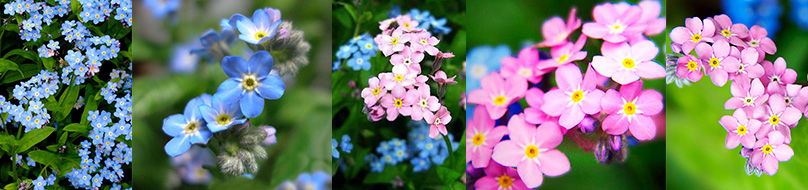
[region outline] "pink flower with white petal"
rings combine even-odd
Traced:
[[[713,36],[715,33],[715,26],[712,20],[706,19],[702,22],[702,19],[695,17],[685,19],[685,27],[678,26],[672,29],[670,33],[670,37],[673,42],[682,45],[682,49],[684,54],[688,54],[699,44],[705,44],[705,42],[713,42]]]
[[[567,39],[571,33],[578,29],[581,25],[581,20],[575,17],[576,10],[574,7],[569,14],[566,24],[561,17],[556,16],[544,22],[542,26],[542,34],[545,40],[537,45],[539,47],[553,47],[563,45],[567,43]]]
[[[748,37],[746,41],[746,47],[753,48],[757,50],[759,56],[759,60],[763,60],[766,53],[767,54],[772,54],[776,53],[777,49],[776,45],[774,43],[771,39],[767,37],[768,33],[766,29],[757,25],[755,25],[750,28]]]
[[[627,8],[618,10],[617,6],[610,3],[606,3],[597,6],[594,8],[593,15],[595,22],[584,23],[582,32],[591,38],[604,40],[611,43],[621,43],[626,41],[634,36],[642,33],[646,28],[646,23],[638,22],[642,14],[642,9],[638,6],[628,6]]]
[[[386,113],[385,110],[387,110],[380,105],[378,105],[371,107],[367,108],[368,118],[368,120],[373,121],[378,121],[384,118],[384,117]]]
[[[423,117],[427,122],[430,126],[429,135],[430,138],[439,138],[438,134],[446,135],[447,133],[446,125],[450,122],[452,118],[449,112],[445,106],[441,106],[436,113],[428,112],[424,113]]]
[[[444,84],[453,85],[458,83],[454,80],[457,76],[448,77],[446,73],[444,71],[440,70],[438,70],[435,74],[431,76],[431,78],[440,84]]]
[[[384,56],[389,56],[393,53],[398,52],[403,50],[406,42],[410,41],[410,35],[404,34],[403,29],[399,28],[393,31],[391,35],[381,35],[379,46],[380,50],[383,52]]]
[[[528,123],[535,124],[540,124],[550,119],[550,116],[545,113],[545,112],[541,110],[541,106],[545,103],[544,96],[544,92],[537,88],[531,88],[526,91],[525,99],[529,106],[524,109],[525,119]]]
[[[411,112],[411,106],[414,102],[414,100],[407,97],[406,94],[406,90],[402,87],[397,87],[392,90],[390,94],[385,95],[381,100],[381,104],[386,110],[387,115],[386,119],[389,121],[393,121],[397,118],[399,114],[405,116],[409,116]]]
[[[380,98],[386,95],[388,90],[381,84],[380,79],[374,76],[375,77],[371,77],[368,81],[369,86],[361,91],[361,96],[364,100],[364,102],[366,106],[370,106],[375,105]]]
[[[744,46],[746,42],[742,40],[748,36],[748,29],[746,25],[739,23],[733,24],[730,18],[724,14],[720,14],[722,15],[717,15],[712,18],[714,22],[716,29],[716,33],[713,38],[722,38],[726,40],[730,43],[737,46]]]
[[[784,142],[784,136],[778,132],[774,131],[766,134],[766,138],[761,139],[755,143],[755,148],[750,157],[750,161],[753,166],[759,166],[767,174],[771,176],[775,174],[779,167],[779,162],[789,161],[794,154],[793,149],[787,145],[789,144]]]
[[[724,128],[728,133],[726,137],[725,146],[728,149],[732,149],[736,148],[740,144],[742,144],[744,148],[754,148],[756,140],[755,134],[761,126],[761,122],[758,119],[748,118],[746,112],[742,109],[736,109],[732,116],[724,116],[718,121]]]
[[[610,77],[616,82],[622,84],[630,83],[639,80],[640,78],[649,79],[661,78],[665,76],[665,69],[660,65],[652,60],[658,54],[658,48],[650,41],[644,41],[631,45],[625,43],[615,44],[611,46],[604,45],[602,48],[603,55],[594,56],[591,64],[594,69],[603,76]]]
[[[392,23],[396,21],[396,19],[395,18],[391,18],[379,22],[379,29],[383,31],[385,31],[389,28]]]
[[[413,51],[427,52],[430,55],[434,56],[440,52],[435,46],[440,42],[438,39],[425,30],[412,34],[412,37],[410,41],[410,46]]]
[[[609,114],[603,122],[602,126],[603,130],[612,135],[619,135],[624,134],[629,129],[631,134],[639,140],[648,140],[653,139],[656,133],[656,126],[651,117],[661,112],[663,108],[662,95],[658,92],[654,90],[642,90],[643,81],[638,81],[628,84],[622,85],[619,92],[610,88],[603,97],[601,104],[604,112]]]
[[[412,105],[411,111],[411,115],[412,119],[416,121],[421,120],[426,112],[433,112],[438,110],[441,105],[439,101],[436,96],[431,96],[430,91],[430,86],[426,85],[416,88],[418,89],[410,89],[407,93],[407,98],[415,101]]]
[[[391,90],[398,88],[409,88],[416,83],[416,77],[417,73],[409,71],[407,68],[401,67],[393,67],[393,73],[380,73],[379,76],[382,82],[386,89]]]
[[[412,31],[419,29],[416,27],[420,24],[416,21],[412,20],[412,19],[410,16],[406,15],[401,15],[397,17],[396,16],[396,21],[399,27],[399,28],[403,28],[404,31],[409,32],[414,32]]]
[[[414,86],[416,87],[427,86],[426,82],[429,80],[429,77],[428,77],[424,75],[418,75],[415,77],[415,81]]]
[[[582,34],[574,44],[570,42],[559,46],[554,47],[551,49],[551,53],[552,59],[544,60],[539,62],[537,66],[541,72],[549,72],[549,70],[556,68],[559,66],[576,61],[586,59],[587,51],[581,51],[586,41],[587,37]]]
[[[700,80],[703,76],[702,65],[702,61],[696,57],[688,54],[682,57],[678,58],[677,63],[676,75],[681,78],[686,78],[691,81],[696,82]]]
[[[468,126],[466,129],[466,163],[470,163],[476,168],[480,168],[488,166],[493,152],[493,148],[499,143],[503,136],[508,134],[508,128],[503,126],[499,127],[495,127],[495,121],[490,118],[489,115],[485,109],[475,109],[473,118],[468,120]]]
[[[768,100],[769,95],[765,93],[765,89],[759,79],[755,79],[751,80],[745,77],[736,78],[732,83],[730,87],[731,93],[734,97],[727,100],[724,105],[725,109],[745,109],[751,114],[754,110]]]
[[[729,72],[731,80],[740,76],[744,77],[753,78],[758,78],[762,77],[765,73],[764,69],[762,65],[758,64],[758,54],[756,50],[751,48],[745,48],[741,53],[741,58],[739,63],[736,69],[735,64],[727,65],[727,71]]]
[[[409,47],[405,47],[402,51],[394,54],[390,58],[390,62],[395,66],[401,65],[409,70],[409,72],[420,73],[421,69],[420,63],[424,59],[424,55],[422,52],[414,51]]]
[[[469,93],[468,102],[471,103],[480,105],[487,109],[491,119],[498,119],[504,115],[509,105],[523,98],[528,87],[528,84],[526,80],[520,76],[514,76],[507,78],[507,82],[498,72],[492,72],[481,79],[480,82],[482,88],[473,91]]]
[[[530,82],[534,84],[540,82],[544,73],[539,71],[536,66],[539,61],[539,54],[537,49],[533,47],[528,47],[521,50],[518,57],[506,57],[501,60],[502,66],[500,72],[505,76],[511,76],[518,75],[526,79]]]
[[[782,57],[778,57],[773,64],[768,61],[764,61],[760,64],[764,67],[765,72],[764,76],[761,78],[763,83],[766,84],[767,92],[772,93],[776,93],[781,91],[788,84],[792,84],[796,81],[797,73],[792,69],[787,68],[787,63]]]
[[[486,175],[480,178],[476,181],[474,185],[474,189],[509,190],[528,190],[525,184],[520,177],[516,169],[508,167],[505,167],[496,162],[490,162],[484,170]]]
[[[800,111],[795,108],[786,106],[785,99],[780,94],[773,94],[769,96],[768,104],[756,108],[754,112],[754,117],[762,122],[763,124],[760,130],[755,136],[759,139],[764,138],[769,132],[774,131],[780,132],[785,137],[785,141],[787,144],[791,142],[790,126],[797,124],[802,115]]]
[[[645,23],[648,25],[644,31],[645,35],[649,36],[658,34],[664,31],[666,24],[666,17],[658,18],[661,14],[662,6],[660,2],[656,1],[644,0],[637,5],[642,9],[642,13],[638,22]]]
[[[559,176],[570,170],[570,164],[568,158],[560,151],[555,148],[563,141],[563,137],[560,127],[556,124],[552,122],[546,122],[537,127],[524,121],[522,114],[512,116],[508,123],[508,128],[510,140],[503,141],[496,145],[493,152],[492,159],[503,166],[516,167],[518,175],[524,180],[525,184],[528,188],[535,188],[541,185],[543,180],[543,175],[552,176]]]
[[[695,50],[701,60],[706,61],[704,66],[713,83],[716,85],[721,87],[725,85],[729,77],[728,72],[735,71],[730,68],[739,68],[739,61],[736,57],[730,56],[731,49],[736,47],[730,47],[729,43],[722,39],[718,39],[712,46],[706,43],[700,43]]]
[[[541,108],[547,115],[559,117],[559,124],[567,129],[574,127],[583,119],[586,114],[594,114],[601,111],[601,99],[604,92],[596,88],[596,73],[591,70],[587,71],[586,76],[583,78],[580,70],[575,64],[569,64],[558,68],[555,72],[556,81],[558,88],[554,88],[543,95],[544,103]]]

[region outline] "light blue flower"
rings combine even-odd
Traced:
[[[242,15],[238,14],[232,16],[229,22],[231,26],[236,26],[240,34],[239,39],[251,44],[259,44],[264,43],[274,36],[277,29],[281,22],[280,18],[275,18],[275,16],[280,17],[280,14],[269,14],[263,9],[257,9],[253,15],[252,20]]]
[[[411,158],[411,163],[413,166],[413,172],[417,172],[424,171],[428,170],[430,166],[430,162],[429,159],[425,158],[416,157],[412,159]]]
[[[365,70],[369,70],[371,65],[370,60],[369,62],[370,57],[359,53],[355,53],[352,58],[348,60],[347,65],[348,66],[352,68],[354,70],[361,70],[359,69]]]
[[[338,150],[337,149],[337,148],[339,145],[336,139],[332,138],[332,143],[331,141],[332,149],[332,157],[335,158],[339,158],[340,156],[340,154]]]
[[[42,176],[38,176],[38,178],[37,179],[32,181],[32,183],[34,186],[34,190],[45,190],[45,188],[44,187],[48,185],[48,181],[44,180]]]
[[[199,106],[199,110],[207,124],[208,129],[213,133],[221,131],[226,129],[233,125],[243,124],[247,119],[241,118],[242,114],[237,104],[233,103],[228,103],[224,102],[220,96],[214,95],[211,100],[210,105],[204,104]]]
[[[183,114],[179,114],[171,115],[163,121],[163,126],[162,128],[165,133],[173,137],[165,146],[165,151],[169,156],[174,157],[186,152],[190,149],[191,145],[197,143],[206,144],[213,134],[208,128],[200,110],[200,107],[205,104],[201,96],[188,101]]]
[[[246,117],[251,118],[256,117],[262,113],[264,106],[264,99],[279,99],[284,93],[285,89],[285,85],[281,79],[277,76],[268,74],[273,66],[273,60],[269,53],[265,51],[259,51],[250,58],[249,62],[239,56],[226,56],[221,64],[224,71],[230,78],[224,81],[218,88],[216,95],[222,98],[226,103],[237,103]]]
[[[500,59],[511,55],[510,49],[504,45],[494,47],[483,46],[472,48],[467,55],[467,84],[466,93],[470,93],[472,91],[480,88],[480,80],[485,76],[492,72],[499,72],[501,65]]]
[[[350,141],[351,141],[351,137],[346,134],[345,134],[341,136],[342,143],[340,144],[340,148],[346,153],[350,153],[352,150],[353,146]]]

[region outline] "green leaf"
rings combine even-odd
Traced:
[[[37,54],[36,56],[33,52],[22,50],[24,49],[14,49],[4,55],[3,54],[3,59],[5,59],[13,55],[18,55],[24,58],[34,62],[39,63],[39,60]]]
[[[14,136],[6,134],[2,134],[4,135],[0,135],[0,148],[1,148],[6,152],[7,152],[11,153],[13,147],[19,145],[18,141],[17,140]]]
[[[35,150],[37,151],[32,151],[28,153],[28,156],[32,159],[36,161],[41,164],[49,164],[54,161],[57,157],[55,154],[45,150]]]
[[[17,73],[16,72],[6,73],[6,75],[0,83],[5,84],[13,82],[27,78],[32,76],[40,72],[41,69],[38,64],[20,64],[19,67],[21,72]]]
[[[0,73],[2,73],[10,70],[13,71],[19,71],[19,68],[17,64],[9,60],[5,59],[0,59]],[[20,74],[22,74],[21,71]]]
[[[92,111],[96,110],[98,105],[98,101],[87,101],[87,99],[85,99],[85,101],[84,110],[81,116],[81,124],[89,124],[87,117],[89,116],[89,112]],[[92,86],[88,86],[85,90],[85,97],[92,97],[92,95],[96,93],[93,88]]]
[[[54,67],[54,65],[56,61],[52,58],[41,58],[41,61],[43,65],[47,70],[52,72]],[[0,67],[0,72],[2,72],[2,70]]]
[[[449,184],[459,179],[462,175],[462,173],[458,171],[456,171],[444,166],[438,166],[437,169],[438,176],[440,177],[441,181],[445,184]]]
[[[12,184],[7,184],[4,188],[4,190],[16,190],[18,189],[18,185],[15,183],[10,183]],[[13,175],[13,172],[8,172],[12,174],[10,175]]]
[[[68,136],[68,132],[66,130],[65,133],[64,131],[59,139],[59,145],[64,145],[66,142]]]
[[[356,8],[352,5],[347,3],[341,2],[337,2],[337,4],[339,4],[345,7],[345,10],[347,10],[349,14],[354,21],[357,21],[358,19],[357,13],[356,12]]]
[[[71,0],[71,10],[72,10],[74,15],[76,15],[79,20],[79,21],[83,23],[82,17],[80,16],[81,8],[81,3],[78,2],[78,0]]]
[[[68,115],[75,104],[77,100],[80,89],[82,86],[77,85],[75,86],[69,86],[62,94],[59,99],[60,108],[58,112],[56,112],[55,117],[56,120],[62,120]]]
[[[46,128],[38,129],[34,129],[26,133],[20,140],[20,145],[17,150],[16,153],[20,153],[26,151],[31,148],[31,147],[44,140],[54,131],[54,127],[44,127]]]
[[[87,124],[77,123],[73,123],[68,125],[62,130],[65,131],[75,132],[82,133],[88,133],[90,129],[91,126]]]

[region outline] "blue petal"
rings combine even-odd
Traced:
[[[264,80],[260,81],[260,85],[257,87],[256,91],[258,94],[260,96],[267,99],[277,99],[281,97],[284,93],[285,89],[285,85],[283,81],[278,77],[274,75],[268,75]]]
[[[235,27],[236,26],[240,33],[244,34],[253,35],[255,31],[257,29],[254,23],[250,20],[245,17],[245,18],[242,19],[235,22],[236,23]]]
[[[162,128],[165,133],[170,136],[174,137],[180,135],[184,129],[187,122],[184,116],[180,114],[176,114],[168,117],[164,119]]]
[[[251,36],[245,33],[241,33],[238,37],[240,39],[248,43],[253,44],[258,44],[259,42],[260,41],[256,41],[253,36]]]
[[[172,157],[175,157],[186,152],[190,149],[191,145],[189,142],[189,138],[186,137],[188,136],[179,136],[181,137],[176,137],[169,141],[165,146],[165,150],[168,155]]]
[[[264,30],[269,27],[271,20],[270,15],[263,9],[259,9],[254,12],[253,17],[253,22],[257,27],[260,30]]]
[[[211,131],[216,132],[213,128],[209,127],[212,125],[215,125],[216,123],[216,117],[218,113],[218,111],[207,105],[203,105],[199,107],[202,116],[207,123],[207,124]]]
[[[211,104],[211,103],[213,96],[209,94],[205,93],[204,93],[197,98],[200,98],[201,99],[203,103],[202,105],[206,105],[210,106]]]
[[[244,19],[248,19],[246,17],[240,14],[236,14],[232,16],[231,17],[228,21],[229,27],[234,28],[237,26],[237,21]]]
[[[235,38],[235,34],[233,30],[231,29],[223,29],[221,33],[220,34],[220,38],[224,40],[226,43],[227,44],[231,44],[234,42]]]
[[[266,51],[258,51],[251,57],[247,64],[248,66],[248,72],[251,74],[256,74],[256,76],[259,80],[264,78],[270,71],[274,64],[272,56]]]
[[[190,143],[194,144],[197,143],[206,144],[210,138],[211,138],[212,134],[207,128],[208,127],[203,127],[199,129],[199,133],[194,135],[190,135]]]
[[[212,46],[219,41],[220,41],[220,37],[219,36],[214,30],[211,29],[207,31],[200,37],[200,39],[202,46],[207,48]]]
[[[247,118],[252,118],[256,117],[262,113],[264,106],[264,100],[263,98],[258,96],[255,92],[247,92],[244,96],[240,101],[240,104],[241,110]]]
[[[198,107],[204,104],[204,102],[200,96],[189,101],[184,111],[184,115],[187,121],[188,120],[202,120]]]
[[[231,78],[241,78],[243,74],[248,73],[247,62],[245,59],[240,56],[226,56],[222,61],[221,65],[223,70],[226,74],[228,76]]]
[[[217,93],[214,95],[219,98],[224,102],[235,102],[240,100],[244,92],[244,89],[240,87],[240,82],[235,79],[231,78],[230,78],[221,83],[217,90]],[[217,107],[218,106],[212,105],[213,107]],[[215,102],[215,97],[213,102]]]

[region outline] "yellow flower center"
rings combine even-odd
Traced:
[[[480,145],[484,142],[485,138],[483,135],[484,134],[476,134],[473,138],[473,143],[475,146],[479,146]]]
[[[245,79],[242,81],[242,85],[245,90],[251,91],[258,87],[258,84],[256,79],[255,76],[249,75],[243,78]]]
[[[512,186],[513,182],[513,179],[509,176],[507,174],[503,174],[503,175],[497,178],[499,186],[502,188],[500,189],[508,189]]]
[[[780,121],[778,116],[774,115],[773,114],[770,118],[770,122],[772,125],[776,125],[779,124],[779,120]]]
[[[507,99],[503,96],[498,96],[494,98],[493,103],[496,105],[500,106],[504,104],[506,100]]]
[[[630,69],[635,67],[635,63],[634,60],[627,58],[626,58],[622,61],[622,65],[626,68],[629,68]]]
[[[400,98],[396,98],[394,101],[394,106],[399,108],[403,106],[403,102]]]
[[[423,40],[420,40],[420,43],[423,45],[427,45],[428,43],[429,42],[425,39],[421,39]]]
[[[764,154],[770,154],[773,150],[772,146],[770,145],[766,145],[762,148],[760,149],[762,150]]]
[[[731,35],[731,34],[730,30],[726,29],[724,30],[722,30],[721,33],[723,35],[726,37],[730,37]]]
[[[759,46],[759,44],[758,40],[754,40],[754,39],[750,41],[749,40],[749,44],[751,47],[755,47]]]
[[[198,122],[194,121],[190,122],[185,126],[185,132],[186,134],[190,134],[196,132],[199,128],[199,126]]]
[[[690,60],[687,64],[687,68],[691,71],[695,71],[697,68],[697,64],[696,62],[691,60],[691,62]]]
[[[628,103],[624,104],[624,109],[623,109],[625,114],[628,115],[632,115],[636,113],[636,105],[631,102],[626,102]]]
[[[381,90],[378,86],[377,88],[374,88],[372,92],[372,93],[374,96],[379,95],[379,94]]]
[[[537,147],[533,145],[528,145],[525,151],[525,155],[529,158],[533,158],[539,155],[538,147]]]
[[[737,128],[737,132],[739,135],[743,135],[747,133],[747,129],[746,126],[742,125],[741,125]]]
[[[566,54],[562,56],[558,59],[558,63],[564,63],[569,57],[570,56]]]
[[[711,58],[709,61],[710,66],[714,68],[719,66],[720,65],[720,61],[716,58]]]
[[[518,74],[522,76],[527,78],[532,76],[533,74],[533,73],[530,69],[526,68],[521,68],[520,70],[519,68]]]
[[[574,91],[572,95],[571,96],[572,101],[576,103],[581,101],[583,98],[583,92],[579,90],[578,91]]]
[[[225,114],[220,114],[216,120],[219,125],[226,125],[230,123],[231,121],[231,117],[229,115]]]
[[[396,45],[399,41],[399,39],[397,38],[392,38],[391,43],[392,45]]]
[[[620,23],[616,23],[610,27],[610,33],[615,33],[613,34],[622,33],[625,29],[625,27]]]
[[[400,82],[404,80],[404,77],[401,75],[395,75],[394,79],[396,82]]]
[[[702,38],[703,37],[699,34],[694,34],[692,37],[692,41],[695,42],[699,42]]]
[[[423,108],[427,108],[428,104],[427,99],[421,99],[419,103],[419,105]]]
[[[259,31],[255,33],[255,36],[256,40],[260,40],[259,41],[264,37],[268,35],[262,31]]]

